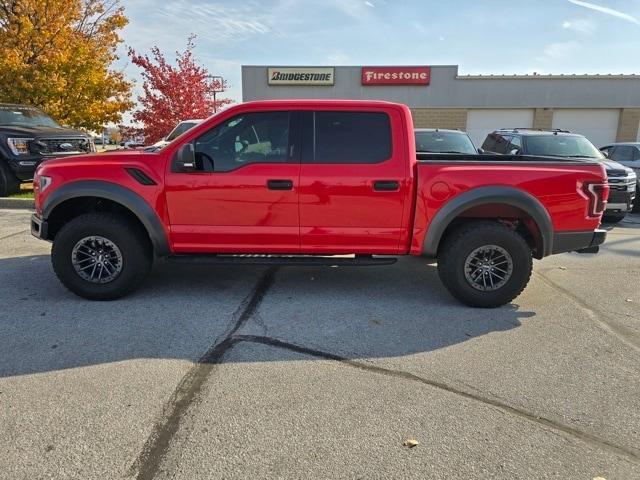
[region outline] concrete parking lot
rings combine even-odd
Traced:
[[[156,265],[150,280],[132,296],[116,302],[90,302],[73,296],[55,279],[49,260],[50,245],[29,236],[27,211],[0,209],[0,477],[9,479],[64,478],[74,479],[325,478],[485,478],[640,479],[640,215],[631,216],[611,230],[600,255],[561,254],[535,263],[535,272],[527,290],[509,306],[494,310],[469,309],[455,302],[439,283],[436,268],[422,259],[404,258],[392,267],[342,268],[284,268]],[[408,438],[420,442],[414,449],[402,445]]]

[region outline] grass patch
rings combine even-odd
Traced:
[[[19,192],[10,196],[10,198],[19,198],[32,199],[34,198],[33,185],[32,183],[24,183],[26,184],[21,184],[21,187]]]

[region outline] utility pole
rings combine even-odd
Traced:
[[[214,108],[214,113],[217,113],[217,109],[216,94],[224,92],[224,80],[222,76],[210,76],[206,77],[212,80],[213,87],[212,94],[213,92]]]

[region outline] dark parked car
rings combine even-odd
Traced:
[[[607,155],[609,159],[634,170],[637,177],[640,176],[640,142],[626,142],[624,143],[619,143],[611,144],[601,147],[600,150]],[[636,199],[633,210],[635,212],[640,212],[640,200]],[[637,179],[636,188],[637,193],[640,189],[640,180]]]
[[[543,130],[523,128],[497,130],[487,136],[482,146],[485,151],[493,153],[515,155],[533,155],[558,157],[570,159],[579,159],[598,160],[604,165],[607,173],[610,193],[605,213],[603,219],[608,222],[617,222],[622,220],[628,212],[632,210],[636,194],[637,177],[632,169],[608,159],[585,136],[562,130]]]
[[[66,128],[61,126],[39,109],[30,106],[0,103],[0,197],[11,195],[19,190],[20,183],[31,181],[37,166],[44,160],[48,158],[95,152],[95,146],[90,136],[82,132]]]
[[[458,130],[440,129],[415,129],[416,145],[416,151],[426,153],[450,153],[473,154],[479,153],[467,133]]]

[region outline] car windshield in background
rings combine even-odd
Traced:
[[[553,156],[571,158],[577,158],[581,157],[603,159],[603,155],[590,141],[583,137],[577,136],[551,135],[541,135],[537,136],[530,136],[526,137],[527,155]]]
[[[177,125],[171,133],[166,137],[166,141],[170,142],[179,136],[183,133],[187,131],[197,124],[197,122],[182,122]]]
[[[428,132],[416,132],[416,149],[418,152],[435,153],[450,153],[475,154],[476,150],[473,144],[467,135],[463,133],[453,132],[442,132],[430,131]]]
[[[37,109],[31,108],[4,106],[0,106],[0,125],[9,126],[45,127],[61,127],[56,122],[41,111]]]

